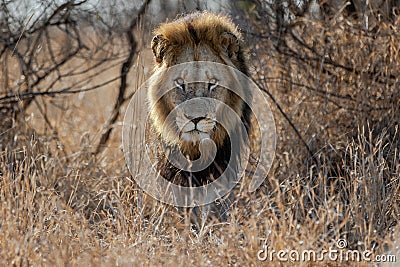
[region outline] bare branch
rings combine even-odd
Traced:
[[[126,33],[130,49],[128,57],[122,65],[120,73],[121,82],[120,85],[117,100],[114,106],[112,114],[105,126],[105,131],[102,135],[99,143],[95,151],[95,155],[99,153],[103,150],[105,145],[109,139],[113,128],[113,124],[115,123],[118,118],[120,113],[120,109],[122,105],[126,100],[125,96],[125,92],[127,87],[127,75],[133,64],[133,60],[136,53],[137,42],[134,36],[134,31],[137,24],[140,20],[144,14],[146,9],[150,2],[150,0],[146,0],[139,10],[136,18],[132,19],[131,23]]]

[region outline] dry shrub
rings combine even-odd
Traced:
[[[335,18],[316,19],[301,17],[273,29],[263,26],[263,19],[254,18],[252,28],[258,32],[247,32],[257,40],[251,44],[256,56],[254,60],[254,77],[275,99],[271,101],[276,117],[278,136],[278,145],[275,164],[269,175],[266,192],[274,199],[273,206],[283,223],[293,220],[303,225],[324,225],[319,230],[309,229],[308,234],[313,236],[317,232],[316,241],[344,238],[348,241],[348,247],[354,249],[373,248],[383,252],[387,247],[387,243],[398,220],[399,191],[399,157],[400,143],[399,139],[400,105],[399,54],[400,48],[399,21],[395,18],[393,22],[381,21],[371,30],[366,30],[357,19],[337,14]],[[295,133],[287,118],[294,125],[300,136]],[[274,101],[283,109],[284,117]]]

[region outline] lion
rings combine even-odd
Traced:
[[[178,185],[189,187],[197,187],[213,182],[225,172],[236,182],[237,161],[239,161],[241,144],[246,142],[243,132],[251,132],[251,110],[248,104],[252,97],[250,91],[246,92],[244,86],[236,84],[235,74],[218,67],[224,65],[239,71],[244,75],[248,75],[248,69],[244,43],[240,32],[230,18],[224,15],[206,12],[197,12],[179,18],[171,22],[162,23],[154,31],[151,47],[155,59],[154,73],[158,73],[160,77],[149,86],[147,95],[149,106],[153,107],[150,113],[152,131],[162,143],[164,149],[158,156],[157,170],[162,177]],[[229,210],[233,197],[232,192],[205,208],[207,214],[201,213],[201,217],[215,217],[221,221],[227,221],[229,214]],[[169,161],[167,153],[180,155],[187,160],[188,164],[178,167]],[[207,162],[207,166],[200,169],[193,169],[193,162]],[[176,71],[168,71],[175,66],[180,66],[191,61],[189,66],[184,65]],[[229,90],[220,84],[226,84],[235,90]],[[205,64],[210,61],[215,64]],[[195,209],[195,216],[199,215]]]

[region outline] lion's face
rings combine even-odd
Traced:
[[[165,71],[155,83],[159,85],[150,88],[149,95],[150,102],[154,105],[154,109],[151,111],[153,122],[165,142],[171,144],[178,144],[182,150],[192,154],[199,143],[203,140],[209,138],[215,141],[217,145],[223,141],[228,131],[234,128],[235,118],[230,117],[231,112],[227,111],[226,108],[231,108],[240,112],[241,106],[239,98],[224,86],[227,73],[218,68],[202,61],[194,61],[189,64],[178,64],[173,69]],[[224,127],[219,123],[224,121]],[[208,61],[210,61],[209,54],[207,54]]]
[[[154,73],[160,75],[150,87],[148,93],[148,99],[152,110],[150,111],[153,127],[162,138],[163,142],[169,145],[178,145],[183,153],[194,155],[198,152],[198,145],[201,141],[209,138],[213,140],[217,146],[222,145],[230,131],[234,130],[238,121],[232,114],[236,114],[240,119],[244,103],[237,94],[233,93],[230,89],[242,90],[239,84],[234,82],[235,78],[230,77],[231,73],[217,64],[211,65],[203,62],[212,62],[230,66],[235,69],[246,70],[240,46],[239,34],[231,22],[224,17],[213,16],[205,13],[198,17],[188,18],[161,25],[152,41],[152,48],[156,64]],[[227,109],[233,109],[234,112],[228,112]]]
[[[183,142],[187,142],[195,144],[199,143],[202,139],[211,138],[216,129],[217,124],[217,120],[223,109],[223,103],[227,102],[229,98],[229,91],[225,88],[219,85],[221,78],[216,70],[211,70],[206,66],[202,66],[201,62],[195,62],[190,64],[190,68],[186,68],[172,77],[172,82],[173,89],[168,92],[164,100],[168,102],[168,106],[173,107],[170,117],[173,122],[167,123],[174,128],[169,130],[174,130],[178,138]]]

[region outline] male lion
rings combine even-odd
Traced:
[[[156,133],[164,148],[158,157],[158,171],[161,176],[175,184],[187,187],[196,187],[208,184],[216,180],[224,173],[233,181],[237,181],[237,166],[240,156],[242,143],[246,142],[246,136],[250,129],[250,108],[247,103],[251,100],[251,93],[241,84],[237,82],[234,72],[227,71],[225,65],[235,69],[247,76],[248,70],[244,54],[242,37],[236,27],[227,16],[205,12],[197,12],[185,16],[171,22],[163,23],[154,31],[155,35],[151,45],[155,60],[155,73],[161,73],[160,77],[150,84],[148,92],[148,102],[152,109],[150,113],[152,130]],[[217,217],[220,221],[226,221],[233,194],[220,197],[218,202],[207,206],[202,213],[202,218],[213,216]],[[189,163],[176,166],[168,158],[169,154],[180,155]],[[205,167],[196,169],[194,166],[196,161],[207,162]],[[174,66],[185,66],[175,71],[168,71]],[[195,216],[199,215],[195,208]],[[189,65],[184,65],[188,62],[193,62]]]

